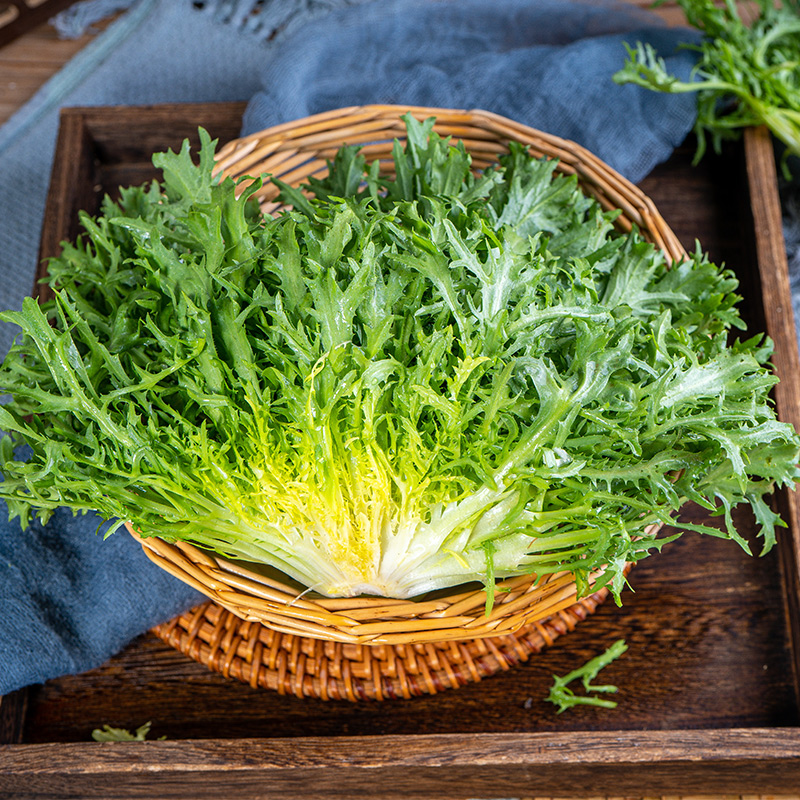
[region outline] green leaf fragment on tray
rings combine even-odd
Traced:
[[[148,721],[135,730],[134,734],[126,729],[113,727],[107,724],[104,725],[102,729],[96,729],[92,731],[92,737],[94,741],[102,742],[117,741],[145,741],[151,729],[151,722]],[[159,740],[166,739],[166,736],[160,736]]]
[[[620,639],[613,644],[602,654],[592,659],[582,666],[562,677],[553,675],[554,683],[546,700],[558,706],[557,714],[579,705],[589,705],[606,708],[613,708],[617,707],[617,702],[590,694],[591,693],[603,694],[616,693],[618,688],[612,685],[597,685],[592,683],[602,669],[621,656],[628,648],[624,640]],[[580,679],[584,689],[587,694],[577,695],[569,688],[569,684]]]

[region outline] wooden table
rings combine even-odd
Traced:
[[[80,689],[81,677],[61,679],[44,690],[45,702],[38,702],[34,709],[37,731],[52,731],[52,739],[42,738],[24,754],[62,765],[68,772],[72,748],[80,748],[81,712],[67,702],[81,695],[90,704],[95,697],[98,709],[104,705],[110,715],[115,708],[133,708],[138,700],[135,696],[114,696],[115,690],[132,685],[122,677],[126,670],[141,669],[141,682],[160,681],[164,691],[150,691],[147,712],[152,711],[156,722],[158,697],[185,690],[186,681],[195,681],[199,696],[204,696],[209,685],[216,692],[220,706],[208,709],[209,714],[224,717],[226,701],[241,709],[247,701],[236,686],[226,685],[223,679],[201,673],[195,665],[186,666],[184,657],[165,648],[153,639],[146,639],[135,649],[127,651],[90,675],[91,691]],[[48,26],[42,26],[0,50],[0,122],[4,121],[31,96],[42,83],[92,38],[88,35],[74,41],[60,41]],[[178,742],[157,743],[148,751],[149,765],[137,765],[138,752],[131,749],[130,773],[139,776],[163,764],[180,762],[188,774],[199,764],[207,766],[227,759],[236,764],[232,769],[245,769],[249,760],[278,767],[282,759],[292,759],[297,753],[291,739],[285,740],[285,751],[262,752],[243,737],[236,752],[220,750],[220,745],[207,741],[198,741],[193,746],[180,748]],[[474,733],[449,755],[457,761],[463,760],[466,772],[470,748],[480,746]],[[255,717],[243,718],[238,736],[261,736],[264,725]],[[442,695],[443,702],[427,701],[431,729],[436,727],[436,716],[446,714],[450,704]],[[101,761],[108,753],[109,765],[114,762],[113,780],[126,780],[126,772],[111,754],[113,750],[97,748]],[[319,712],[316,723],[324,735],[326,724],[331,730],[341,728],[341,723]],[[652,735],[648,747],[667,749],[674,745],[669,736]],[[592,760],[591,738],[581,734],[574,739],[576,748],[584,746],[586,759]],[[676,201],[669,210],[668,221],[680,227],[681,204]],[[679,20],[679,12],[672,3],[660,11],[671,23]],[[400,746],[401,742],[382,736],[381,748],[387,748],[386,763],[391,763],[393,742]],[[395,714],[386,724],[400,732],[405,729],[402,717]],[[498,678],[497,691],[490,692],[496,703],[501,700],[506,685]],[[275,711],[288,715],[295,713],[291,704],[277,704]],[[697,737],[698,752],[710,746],[710,740]],[[773,713],[779,714],[779,692],[766,702],[777,704]],[[542,747],[541,740],[529,738],[526,747]],[[703,787],[693,783],[691,789],[693,796],[704,792]],[[308,780],[314,775],[313,760],[309,755]],[[47,741],[71,742],[76,744],[49,745]],[[380,733],[380,726],[376,715],[373,732]],[[354,726],[358,727],[357,715],[349,714]],[[420,737],[417,745],[424,750],[426,741]],[[720,747],[730,746],[730,740],[720,740]],[[553,741],[565,742],[562,735],[554,735]],[[682,746],[688,746],[692,737],[688,735]],[[722,232],[722,247],[729,234]],[[395,779],[402,780],[402,765]],[[470,702],[469,697],[461,697],[459,703]],[[176,726],[172,738],[181,735]],[[717,224],[710,218],[704,225]],[[646,0],[639,0],[638,5],[647,5]],[[787,696],[792,690],[786,685]],[[277,716],[272,722],[280,724]],[[287,725],[293,722],[286,716]]]
[[[49,24],[43,24],[23,36],[0,49],[0,126],[39,89],[41,85],[87,44],[95,35],[90,33],[74,40],[61,40]],[[669,0],[657,11],[670,25],[679,24],[683,19],[682,13],[673,0]],[[650,5],[650,0],[634,0],[633,4],[645,8]],[[111,20],[106,20],[95,26],[98,30],[105,29]]]

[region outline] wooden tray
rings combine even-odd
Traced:
[[[14,693],[0,702],[0,790],[1,797],[338,798],[438,798],[745,793],[791,793],[800,790],[800,627],[798,623],[799,498],[788,492],[777,499],[790,528],[781,537],[781,547],[763,559],[746,557],[734,544],[688,534],[636,568],[622,609],[608,602],[570,634],[527,663],[475,684],[431,697],[359,704],[301,699],[251,688],[213,673],[147,634],[99,669]],[[783,419],[800,422],[800,375],[783,250],[771,142],[762,132],[752,132],[745,143],[693,169],[691,142],[641,184],[687,248],[698,238],[714,260],[726,262],[741,277],[745,316],[754,327],[767,327],[777,346],[775,364],[783,379],[775,398]],[[242,104],[64,110],[42,242],[42,255],[55,254],[61,240],[75,236],[77,210],[96,208],[102,192],[152,177],[150,153],[195,137],[198,123],[224,141],[238,135]],[[601,675],[620,688],[616,710],[585,708],[559,714],[544,700],[553,676],[572,670],[622,636],[631,649]],[[91,730],[104,724],[134,728],[149,720],[161,741],[98,744],[90,741]],[[752,518],[741,512],[736,521],[744,535],[752,534]],[[703,510],[688,506],[686,515],[705,520]]]

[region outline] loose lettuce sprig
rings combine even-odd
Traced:
[[[115,728],[105,723],[101,729],[94,729],[92,732],[92,739],[97,742],[128,741],[145,741],[150,731],[152,723],[149,721],[138,727],[132,734],[129,730],[122,728]],[[159,740],[167,739],[166,736],[160,736]]]
[[[582,666],[564,676],[553,676],[554,681],[546,700],[558,706],[557,713],[562,713],[566,710],[581,705],[588,705],[605,708],[613,708],[617,707],[617,702],[598,695],[605,695],[618,692],[618,687],[611,685],[600,685],[591,683],[603,669],[626,652],[628,648],[623,638],[613,643],[605,652],[590,660]],[[585,694],[577,696],[568,684],[580,679],[584,688]]]
[[[651,45],[638,43],[635,48],[628,47],[628,60],[613,79],[620,84],[631,83],[656,91],[670,93],[696,92],[698,116],[695,125],[697,140],[696,163],[706,152],[706,135],[710,134],[715,151],[719,150],[723,140],[735,138],[744,127],[766,125],[787,147],[787,155],[800,155],[800,18],[797,0],[787,0],[779,5],[771,0],[757,0],[758,14],[751,24],[745,24],[734,0],[718,5],[712,0],[677,0],[688,22],[705,35],[700,45],[686,45],[698,53],[698,61],[691,80],[683,81],[668,72],[665,63]]]
[[[132,520],[143,535],[190,541],[232,557],[274,566],[325,595],[374,593],[407,597],[464,582],[527,573],[573,572],[582,592],[606,584],[619,598],[626,565],[666,542],[650,526],[667,521],[689,499],[723,516],[723,528],[679,523],[677,527],[731,538],[748,548],[734,527],[730,509],[744,501],[755,508],[766,551],[780,522],[763,499],[773,488],[796,480],[799,439],[790,426],[776,421],[768,395],[776,380],[766,369],[771,344],[759,337],[728,345],[728,329],[739,326],[735,278],[698,253],[674,266],[637,234],[615,234],[612,218],[548,161],[535,160],[513,143],[496,168],[474,177],[467,154],[409,116],[407,145],[395,145],[396,180],[386,180],[352,147],[339,152],[326,178],[312,181],[305,194],[283,187],[292,211],[264,219],[250,198],[259,181],[244,189],[212,177],[213,145],[203,131],[199,166],[187,149],[154,157],[164,184],[122,190],[118,203],[107,199],[97,220],[83,215],[84,236],[49,264],[55,300],[0,315],[24,331],[0,370],[0,384],[13,400],[0,409],[0,424],[7,432],[0,494],[25,522],[33,508],[44,519],[58,506],[97,511],[107,519]],[[33,454],[22,462],[11,451],[21,441]]]

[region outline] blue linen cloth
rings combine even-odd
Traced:
[[[664,28],[655,16],[618,3],[557,0],[376,0],[257,0],[192,3],[186,0],[141,0],[56,76],[0,132],[0,308],[18,308],[31,289],[60,106],[252,99],[243,122],[244,132],[339,106],[374,102],[484,108],[579,142],[636,181],[679,144],[694,123],[694,99],[688,96],[670,97],[612,84],[611,76],[624,62],[623,42],[650,41],[668,58],[670,70],[687,77],[692,65],[692,53],[674,50],[680,40],[695,40],[691,31]],[[99,665],[138,634],[198,602],[203,597],[152,565],[132,538],[121,532],[104,541],[96,532],[100,522],[94,515],[75,517],[62,510],[44,527],[36,523],[24,532],[0,511],[0,693]],[[14,330],[0,328],[0,355],[8,349]]]
[[[253,97],[243,118],[243,133],[251,133],[279,123],[332,109],[367,103],[387,103],[488,110],[579,143],[636,183],[683,141],[696,118],[696,99],[691,95],[665,95],[613,83],[612,76],[624,63],[626,42],[649,41],[665,59],[668,69],[688,81],[695,55],[678,47],[680,42],[698,42],[697,35],[689,30],[653,26],[653,14],[623,3],[510,0],[385,0],[358,8],[342,10],[306,25],[301,36],[281,41],[261,71],[262,90]]]
[[[4,618],[0,624],[0,694],[59,675],[78,673],[103,663],[139,634],[205,599],[200,594],[151,563],[138,544],[124,531],[105,539],[96,533],[103,521],[93,514],[75,518],[67,509],[59,509],[44,527],[37,519],[23,533],[18,522],[0,524],[0,604]]]

